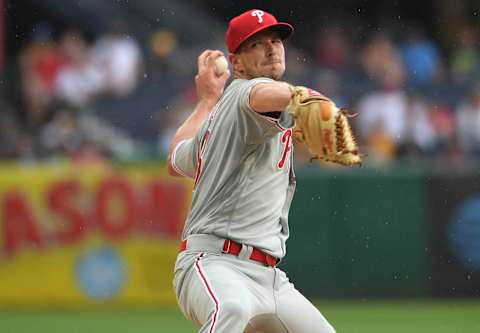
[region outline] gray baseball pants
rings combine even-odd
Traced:
[[[189,237],[186,250],[179,254],[176,262],[173,283],[180,309],[189,320],[200,327],[198,333],[251,333],[255,332],[272,333],[335,333],[334,329],[314,305],[301,294],[288,279],[285,273],[278,268],[270,267],[249,259],[252,248],[244,245],[238,256],[222,253],[222,248],[224,240],[210,235],[197,235]]]

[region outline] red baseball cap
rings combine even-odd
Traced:
[[[274,28],[279,32],[282,39],[285,40],[294,32],[293,26],[287,23],[282,22],[278,22],[276,18],[271,14],[262,10],[257,9],[253,9],[240,14],[242,15],[237,16],[230,20],[228,29],[226,35],[226,42],[229,53],[234,53],[242,43],[250,37],[259,32],[268,28]]]

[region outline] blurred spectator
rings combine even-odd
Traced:
[[[91,159],[95,155],[97,160],[107,157],[127,158],[133,154],[134,146],[134,142],[124,133],[118,129],[113,128],[105,121],[85,110],[79,113],[72,109],[67,107],[58,110],[53,118],[42,130],[40,137],[40,142],[42,149],[42,157],[47,158],[54,157],[58,155],[77,159],[87,156]]]
[[[62,33],[58,43],[54,41],[52,28],[48,24],[40,23],[33,27],[33,33],[19,54],[19,70],[21,81],[21,92],[23,108],[22,122],[16,122],[15,117],[6,112],[2,116],[2,124],[0,128],[0,139],[10,148],[0,150],[0,158],[19,158],[25,160],[32,160],[63,156],[76,159],[85,157],[98,159],[104,156],[121,158],[132,155],[134,143],[126,134],[112,126],[87,109],[95,97],[101,94],[110,94],[123,97],[132,92],[138,83],[142,60],[140,48],[134,39],[117,31],[100,37],[92,48],[81,31],[75,30],[67,30]]]
[[[52,101],[55,82],[64,63],[64,59],[52,37],[51,27],[45,23],[39,23],[34,26],[30,41],[21,48],[19,55],[19,69],[21,88],[23,119],[24,125],[31,130],[35,130],[46,122],[49,116],[48,106]]]
[[[379,32],[372,35],[363,50],[360,56],[363,69],[369,78],[376,81],[382,81],[385,76],[385,71],[389,71],[394,67],[399,66],[402,62],[399,50],[394,44],[389,35],[383,32]],[[404,79],[402,78],[402,84]]]
[[[442,104],[438,105],[433,105],[430,111],[430,116],[429,116],[432,128],[433,128],[436,134],[438,145],[439,150],[442,154],[446,155],[457,154],[457,145],[456,134],[455,119],[452,111],[449,106]]]
[[[458,35],[458,44],[452,51],[450,63],[451,69],[452,79],[454,83],[460,85],[471,84],[478,77],[480,69],[480,53],[478,47],[478,33],[471,27],[465,27]]]
[[[478,83],[473,89],[469,97],[461,103],[456,113],[456,124],[458,140],[461,148],[466,152],[478,154],[480,153],[480,86]]]
[[[316,60],[318,65],[322,68],[340,71],[344,70],[349,66],[350,44],[345,32],[339,25],[333,25],[332,26],[322,27],[318,39],[316,53]]]
[[[73,111],[67,110],[63,110],[56,113],[53,118],[42,130],[40,137],[41,143],[44,150],[43,154],[46,156],[54,154],[68,154],[76,150],[79,150],[82,144],[82,136],[76,123],[76,119]]]
[[[395,157],[396,146],[404,143],[407,123],[408,98],[406,93],[403,89],[403,84],[405,80],[405,73],[403,65],[398,58],[393,58],[397,61],[392,61],[385,63],[385,67],[376,74],[379,78],[381,85],[380,89],[372,92],[364,96],[360,101],[357,109],[359,113],[358,124],[358,128],[359,132],[369,147],[368,152],[370,157],[379,161],[389,161]]]
[[[415,156],[435,153],[438,142],[437,134],[430,119],[430,114],[431,104],[422,95],[414,94],[410,98],[406,114],[407,118],[406,119],[405,142],[401,153]]]
[[[107,121],[90,112],[82,112],[77,117],[78,126],[83,136],[85,144],[83,151],[91,152],[93,147],[107,157],[123,160],[130,159],[137,154],[137,156],[141,156],[140,146],[135,145],[136,142],[126,133],[122,130],[113,126]]]
[[[103,78],[103,91],[118,96],[125,96],[131,93],[137,85],[140,75],[142,65],[141,52],[139,45],[133,37],[127,34],[122,29],[118,28],[111,32],[100,37],[94,44],[92,50],[92,61],[96,68]]]
[[[418,27],[415,26],[410,28],[410,31],[407,36],[406,40],[401,47],[401,54],[405,63],[408,76],[408,81],[414,85],[421,85],[429,82],[440,76],[442,71],[439,52],[435,44],[431,40],[427,39],[424,32]]]
[[[31,47],[36,49],[36,51],[29,55],[35,58],[29,60],[31,61],[32,69],[51,93],[54,86],[58,73],[64,64],[64,58],[57,48],[57,44],[53,41],[52,36],[53,33],[48,23],[42,22],[39,23],[33,28],[34,32]]]
[[[178,54],[178,38],[174,32],[166,29],[163,29],[156,31],[150,36],[149,45],[149,50],[152,54],[149,70],[149,76],[153,78],[160,78],[174,69],[175,59],[176,59],[175,55]]]
[[[61,36],[59,45],[65,59],[65,64],[60,71],[56,84],[56,94],[58,99],[76,107],[82,107],[88,104],[92,98],[102,90],[103,79],[102,74],[94,65],[92,61],[91,53],[86,40],[81,31],[73,30],[68,30]]]

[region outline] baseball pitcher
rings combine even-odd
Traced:
[[[173,282],[180,308],[186,317],[200,327],[200,333],[223,333],[266,332],[291,333],[336,332],[322,315],[294,286],[277,266],[286,253],[286,241],[289,237],[288,214],[295,188],[295,178],[292,159],[294,137],[308,145],[314,157],[347,165],[360,164],[358,150],[349,125],[347,111],[338,109],[327,97],[305,87],[295,87],[280,80],[285,70],[285,54],[283,41],[293,33],[293,27],[287,23],[279,23],[273,15],[261,10],[249,10],[231,20],[225,37],[234,79],[224,91],[224,86],[231,73],[227,71],[220,75],[215,68],[215,62],[223,52],[207,50],[199,56],[196,83],[199,101],[193,113],[178,130],[172,141],[168,159],[169,174],[187,177],[194,179],[192,202],[182,236],[181,250],[176,262]]]

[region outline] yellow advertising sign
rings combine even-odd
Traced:
[[[118,169],[106,166],[87,166],[56,165],[27,168],[0,165],[0,306],[45,305],[51,304],[77,306],[97,304],[147,304],[161,305],[174,304],[175,300],[171,284],[174,263],[179,246],[179,236],[190,200],[191,183],[166,176],[164,168],[141,166]]]

